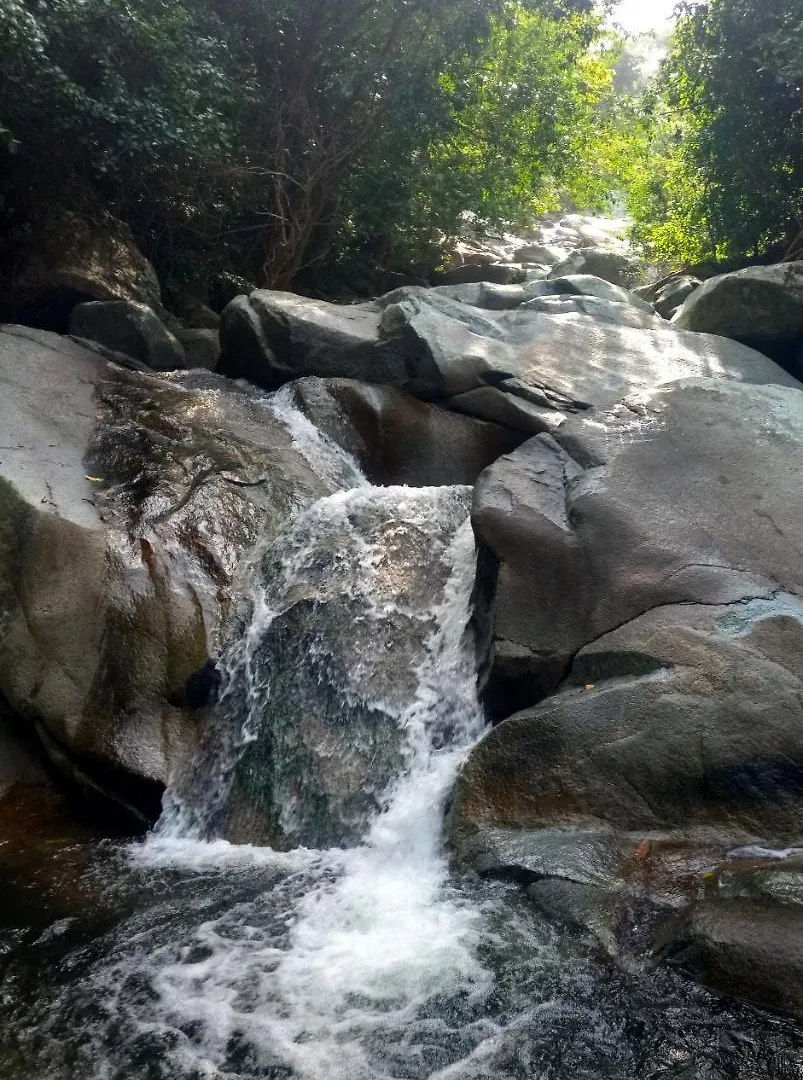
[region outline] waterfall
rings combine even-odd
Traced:
[[[478,915],[450,886],[440,834],[445,801],[464,757],[485,729],[476,689],[476,655],[469,626],[476,565],[475,543],[469,520],[470,488],[375,488],[351,471],[358,484],[320,500],[301,513],[258,559],[247,631],[223,659],[224,685],[218,716],[234,719],[237,733],[217,747],[231,758],[206,769],[182,796],[196,805],[172,801],[156,834],[135,854],[140,865],[207,869],[211,866],[263,865],[286,877],[283,889],[265,894],[271,905],[282,895],[284,934],[252,902],[204,925],[184,948],[160,950],[148,960],[149,978],[162,1003],[162,1020],[179,1031],[194,1027],[203,1035],[188,1053],[195,1067],[224,1065],[233,1039],[243,1041],[257,1060],[281,1063],[308,1080],[378,1078],[370,1047],[385,1032],[399,1030],[433,996],[487,992],[489,977],[474,953]],[[333,777],[353,787],[351,804],[333,793],[323,801],[350,842],[356,819],[362,835],[351,847],[310,846],[285,853],[201,839],[227,815],[243,759],[264,742],[269,754],[305,762],[320,783]],[[284,835],[294,836],[310,802],[283,780],[282,765],[257,754],[257,766],[271,771],[277,821]],[[341,477],[350,472],[339,457],[280,400],[288,425],[309,457]],[[292,671],[292,694],[276,665],[300,658],[274,629],[288,613],[312,601],[310,620],[290,620],[290,629],[300,628],[307,664]],[[293,694],[326,716],[306,729],[319,743],[300,750],[281,719]],[[313,833],[330,831],[315,819]],[[319,811],[319,792],[310,797]]]

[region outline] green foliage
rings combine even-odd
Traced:
[[[590,0],[301,0],[0,0],[0,207],[6,229],[34,213],[38,200],[63,196],[66,187],[87,187],[128,224],[163,276],[177,280],[225,267],[285,288],[310,263],[359,257],[399,268],[432,257],[437,246],[457,231],[467,212],[491,222],[512,221],[567,196],[588,205],[601,202],[623,159],[626,125],[612,105],[612,58],[597,44],[602,24]]]
[[[349,193],[350,211],[345,220],[352,243],[370,244],[387,265],[431,260],[436,252],[470,226],[495,227],[528,223],[536,215],[569,203],[586,209],[607,207],[612,191],[622,189],[632,156],[628,149],[636,130],[627,109],[614,91],[613,76],[619,45],[604,41],[601,16],[588,6],[563,9],[556,19],[555,6],[508,1],[499,10],[481,47],[453,54],[437,81],[442,94],[436,111],[426,118],[421,111],[421,95],[414,90],[352,178]],[[412,133],[418,137],[399,154]]]
[[[658,82],[661,91],[654,105],[652,150],[631,195],[631,207],[637,222],[635,234],[651,255],[677,263],[755,254],[775,243],[790,244],[800,235],[803,213],[803,0],[768,3],[764,0],[714,0],[694,7],[685,5]]]

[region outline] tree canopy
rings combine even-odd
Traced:
[[[87,187],[128,224],[163,275],[190,276],[206,264],[230,267],[271,285],[286,286],[309,264],[365,253],[399,269],[427,256],[471,213],[488,221],[512,220],[556,202],[558,193],[602,202],[610,178],[599,166],[600,138],[611,115],[612,64],[599,42],[604,25],[591,0],[318,0],[63,0],[0,0],[0,223],[7,234],[21,227],[42,198],[61,197],[70,185]]]
[[[710,0],[704,3],[680,5],[680,17],[651,102],[652,132],[630,200],[637,221],[636,235],[652,255],[675,262],[754,255],[776,243],[786,253],[800,252],[803,223],[803,0]]]

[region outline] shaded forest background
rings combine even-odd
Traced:
[[[631,44],[615,32],[594,0],[167,0],[0,0],[0,265],[12,274],[15,255],[55,203],[85,214],[110,212],[125,223],[168,287],[226,270],[276,289],[346,277],[369,291],[376,270],[409,273],[437,265],[461,231],[474,227],[522,226],[549,209],[604,209],[623,197],[634,220],[633,237],[651,260],[668,266],[777,252],[781,258],[803,252],[803,1],[722,0],[682,5],[663,68],[651,81],[641,72]]]

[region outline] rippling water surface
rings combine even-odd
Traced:
[[[42,856],[49,880],[21,895],[6,891],[4,949],[0,1004],[1,1058],[3,1080],[173,1080],[283,1078],[370,1080],[436,1078],[487,1078],[651,1080],[664,1076],[698,1080],[800,1080],[803,1070],[800,1031],[792,1022],[718,999],[669,972],[629,976],[604,963],[590,942],[547,925],[512,887],[455,878],[412,880],[396,866],[373,867],[380,880],[361,878],[372,858],[365,854],[290,853],[173,841],[131,849],[108,844],[66,847]],[[63,897],[59,912],[44,896],[48,884]],[[66,915],[65,889],[80,913]]]

